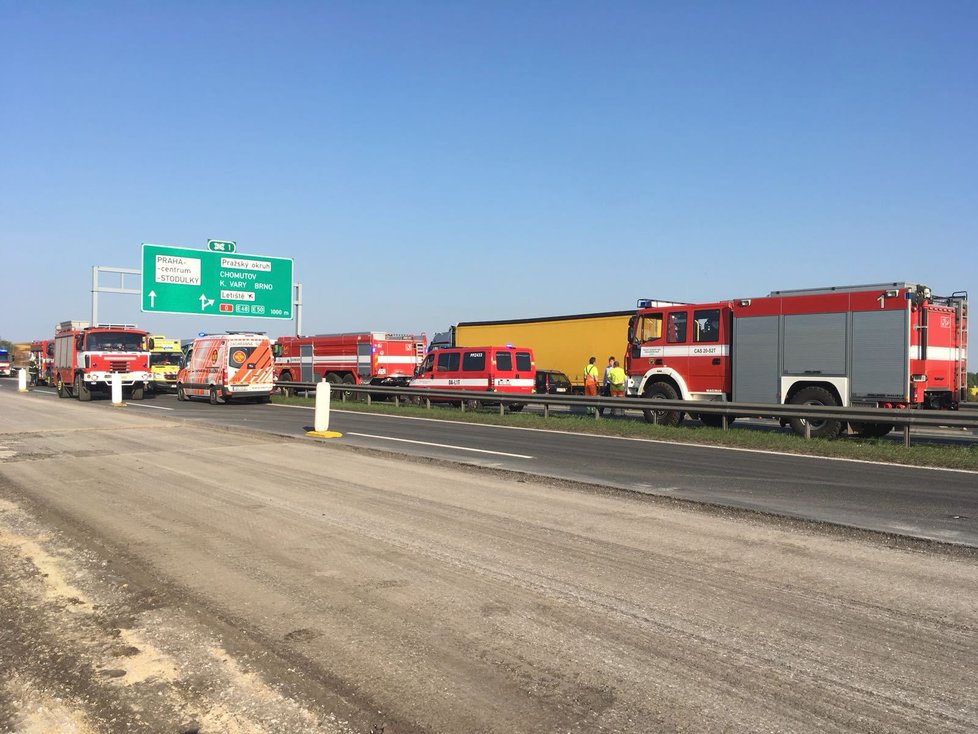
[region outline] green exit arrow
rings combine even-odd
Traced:
[[[212,251],[231,253],[235,252],[236,247],[236,243],[232,241],[223,241],[210,239],[212,240],[208,240],[208,249]]]

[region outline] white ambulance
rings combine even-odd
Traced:
[[[176,388],[179,401],[193,398],[208,398],[211,404],[226,403],[235,400],[250,400],[258,402],[269,402],[274,386],[273,357],[269,338],[263,333],[249,332],[228,332],[224,334],[204,335],[196,339],[187,354],[185,365],[178,374]]]

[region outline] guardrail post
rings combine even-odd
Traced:
[[[499,407],[499,412],[500,416],[504,416],[505,414],[505,410],[506,406],[504,403],[500,402]]]
[[[904,445],[907,449],[911,446],[911,442],[910,433],[911,429],[910,424],[904,425]]]
[[[727,415],[723,415],[722,418],[722,430],[726,432],[727,431],[729,430],[729,423]]]
[[[549,405],[550,404],[546,403],[543,406],[543,415],[545,419],[549,419]]]
[[[805,426],[804,437],[806,441],[811,439],[811,432],[810,419],[805,418]]]
[[[465,411],[465,404],[466,402],[463,398],[460,402],[460,410],[463,414]]]
[[[426,407],[429,411],[431,408],[431,400],[428,396],[425,399],[426,405]]]

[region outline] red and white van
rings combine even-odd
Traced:
[[[527,394],[534,394],[536,371],[532,349],[517,347],[486,346],[482,347],[455,347],[439,349],[426,355],[409,387],[430,389]],[[521,410],[523,405],[513,405],[512,410]]]
[[[199,337],[195,340],[177,377],[177,395],[179,400],[187,400],[193,397],[207,397],[212,404],[240,399],[248,399],[267,403],[274,388],[272,351],[269,338],[264,333],[244,332],[228,332],[222,335],[207,335]]]

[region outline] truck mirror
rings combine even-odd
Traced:
[[[155,347],[155,341],[153,338],[149,338],[147,343],[148,347],[148,350],[152,351]]]
[[[274,358],[280,358],[282,350],[281,345],[276,343],[272,345],[272,353]]]
[[[83,347],[83,334],[77,334],[75,338],[75,346],[76,350],[81,350]]]

